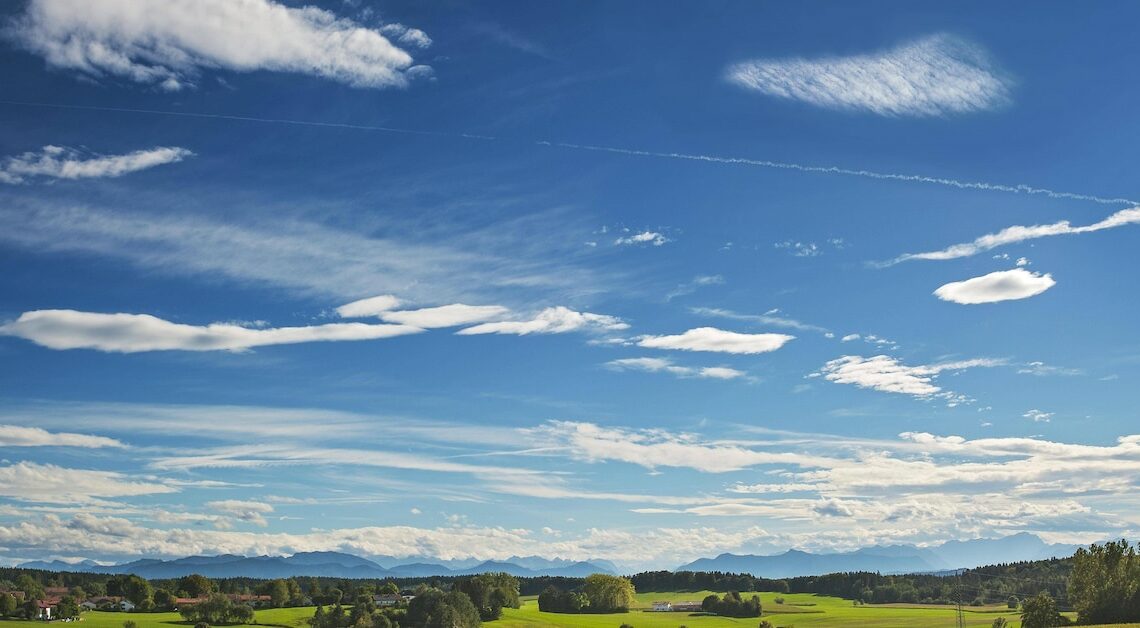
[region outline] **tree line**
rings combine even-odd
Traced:
[[[472,628],[481,625],[481,621],[493,621],[501,618],[503,608],[516,608],[520,607],[518,578],[506,573],[487,573],[460,578],[440,587],[421,584],[413,590],[410,601],[401,600],[393,606],[378,607],[373,595],[359,595],[351,599],[351,608],[345,609],[339,600],[329,609],[319,604],[310,623],[313,628],[398,628],[404,626],[415,628]],[[388,582],[381,589],[380,594],[397,594],[399,590],[394,583]]]
[[[573,590],[563,590],[551,585],[538,596],[539,610],[543,612],[566,613],[608,613],[627,612],[635,602],[635,587],[630,579],[606,574],[593,574],[583,579],[581,586]]]

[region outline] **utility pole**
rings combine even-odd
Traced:
[[[965,623],[962,605],[961,576],[961,572],[960,569],[956,575],[957,603],[957,613],[956,624],[957,628],[965,628]]]

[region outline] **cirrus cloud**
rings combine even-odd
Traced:
[[[955,244],[940,250],[918,253],[908,253],[889,261],[876,264],[880,266],[888,266],[911,260],[947,260],[968,257],[1002,246],[1050,236],[1090,233],[1140,223],[1140,207],[1133,207],[1116,212],[1104,219],[1088,225],[1075,227],[1067,220],[1041,225],[1016,225],[1005,228],[997,232],[980,236],[970,242]],[[1023,265],[1019,259],[1018,266]]]
[[[51,145],[46,145],[38,152],[26,152],[20,155],[6,158],[0,164],[0,182],[12,184],[24,183],[28,178],[39,177],[62,179],[75,179],[116,177],[161,165],[178,162],[195,154],[189,150],[179,147],[156,147],[119,155],[84,154],[75,149]]]
[[[795,100],[830,109],[867,111],[886,116],[938,116],[992,109],[1010,101],[1010,82],[996,72],[983,49],[957,37],[940,34],[926,37],[882,52],[844,57],[772,59],[757,59],[736,64],[727,69],[727,80],[744,88],[782,99]]]

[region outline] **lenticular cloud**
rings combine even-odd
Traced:
[[[994,71],[984,51],[975,45],[950,35],[933,35],[878,53],[843,57],[770,59],[758,59],[732,65],[727,72],[728,80],[740,86],[772,96],[805,102],[821,107],[833,109],[862,110],[889,116],[936,116],[992,109],[1009,102],[1009,83]]]
[[[995,272],[962,281],[948,283],[935,290],[934,295],[943,300],[963,304],[978,304],[1023,299],[1038,295],[1053,287],[1056,283],[1050,274],[1039,274],[1020,268]]]

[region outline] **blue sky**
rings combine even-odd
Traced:
[[[109,0],[76,8],[63,0],[33,0],[4,6],[0,132],[0,561],[341,550],[360,554],[483,559],[527,555],[609,559],[629,567],[666,567],[725,551],[824,550],[1035,532],[1052,541],[1079,542],[1136,534],[1140,461],[1134,390],[1140,359],[1133,266],[1140,213],[1130,164],[1136,161],[1134,5],[935,6],[729,3],[695,15],[690,5],[651,3],[417,3]]]

